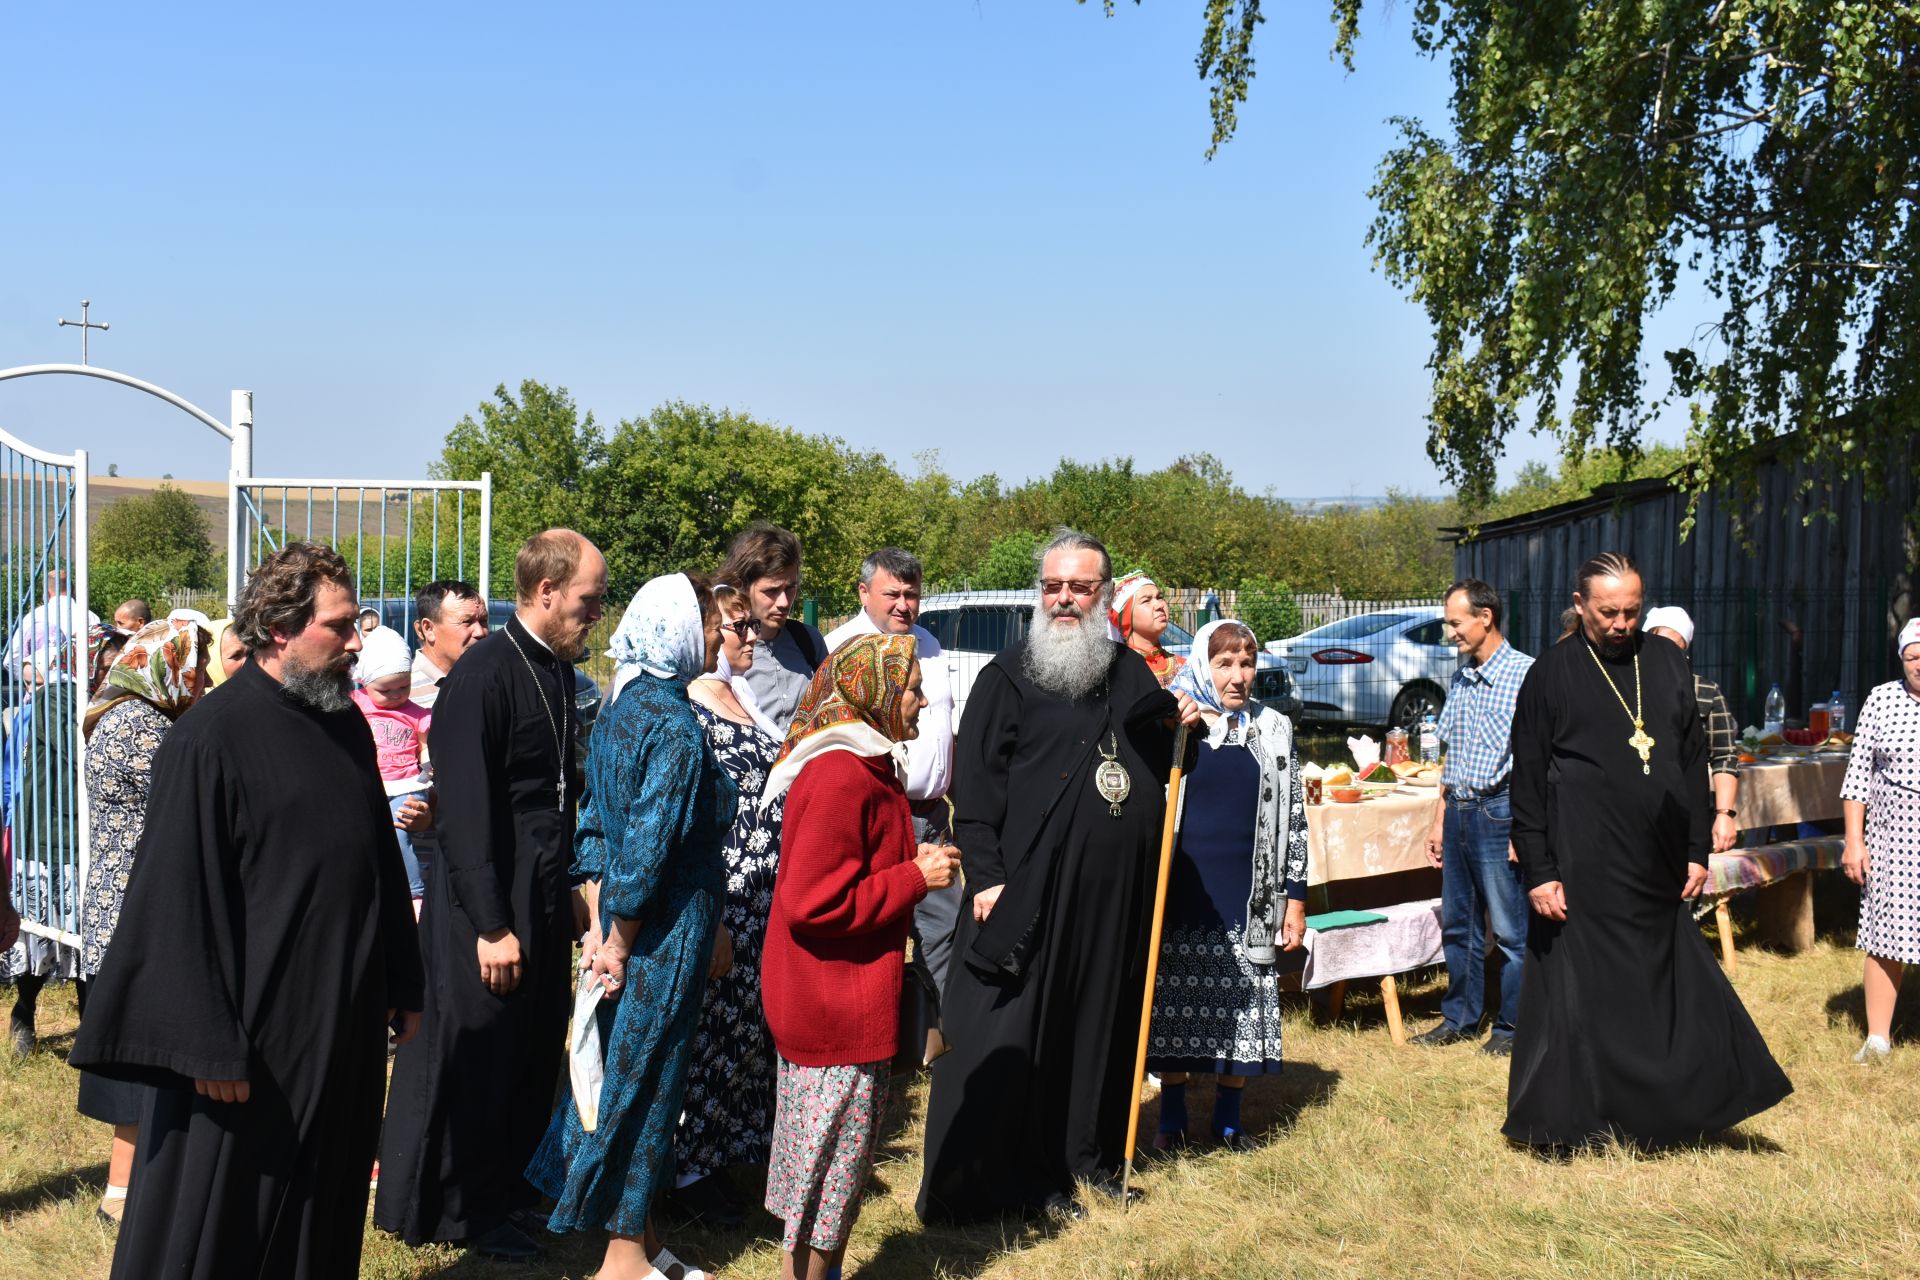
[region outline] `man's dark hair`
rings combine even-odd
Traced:
[[[415,599],[415,619],[438,623],[445,604],[449,598],[465,601],[481,599],[480,594],[473,585],[462,580],[444,579],[428,583],[417,591]]]
[[[146,600],[138,598],[130,598],[122,602],[115,610],[116,615],[122,610],[130,611],[137,622],[143,625],[150,623],[152,619],[151,607]]]
[[[1581,565],[1576,573],[1577,591],[1584,599],[1590,592],[1590,585],[1594,578],[1640,576],[1637,565],[1630,555],[1611,551],[1598,554]]]
[[[865,558],[861,566],[859,582],[863,586],[871,586],[875,573],[885,571],[898,580],[919,586],[923,579],[923,569],[919,559],[903,549],[889,546],[875,551]]]
[[[725,561],[714,575],[714,580],[732,584],[742,590],[750,590],[757,580],[790,575],[797,581],[801,573],[802,553],[800,540],[790,531],[764,521],[756,521],[735,536],[729,546]]]
[[[1489,583],[1475,578],[1464,578],[1454,582],[1443,595],[1443,600],[1449,600],[1454,593],[1465,593],[1470,611],[1490,611],[1493,629],[1498,630],[1502,624],[1503,608],[1499,594]]]
[[[311,542],[291,542],[253,568],[237,602],[232,629],[249,651],[258,652],[274,644],[274,630],[290,634],[303,630],[313,618],[318,590],[323,585],[337,585],[351,594],[355,591],[353,574],[344,558],[331,547]]]

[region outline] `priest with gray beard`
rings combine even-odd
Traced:
[[[1083,1217],[1074,1193],[1080,1179],[1118,1196],[1147,958],[1157,859],[1176,725],[1200,719],[1192,701],[1162,690],[1142,657],[1106,636],[1112,562],[1100,541],[1063,529],[1041,553],[1038,601],[1029,638],[986,664],[975,682],[955,744],[955,835],[965,869],[965,896],[942,1007],[951,1051],[934,1062],[919,1216],[926,1221],[962,1221],[1038,1211]]]

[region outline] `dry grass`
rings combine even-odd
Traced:
[[[1393,1049],[1376,1003],[1354,997],[1340,1027],[1315,1027],[1302,1004],[1285,1028],[1291,1064],[1284,1078],[1248,1089],[1248,1119],[1270,1128],[1270,1144],[1249,1155],[1204,1154],[1150,1168],[1137,1179],[1149,1198],[1128,1214],[1100,1205],[1091,1219],[1057,1232],[1023,1226],[923,1231],[912,1215],[925,1084],[909,1089],[852,1246],[849,1273],[878,1280],[940,1280],[947,1277],[1098,1278],[1725,1276],[1913,1275],[1920,1272],[1920,1020],[1904,1002],[1893,1063],[1873,1070],[1847,1063],[1860,1038],[1859,958],[1846,934],[1826,934],[1813,952],[1790,958],[1743,949],[1737,986],[1798,1089],[1786,1103],[1715,1142],[1655,1158],[1615,1151],[1552,1164],[1510,1150],[1499,1136],[1506,1064],[1468,1050]],[[112,1242],[91,1218],[107,1145],[105,1130],[72,1114],[73,1076],[60,1060],[70,1036],[55,1033],[43,1054],[0,1070],[0,1278],[105,1275]],[[599,1252],[595,1239],[558,1244],[545,1264],[517,1267],[487,1263],[447,1250],[411,1251],[370,1230],[362,1275],[378,1278],[588,1276]],[[777,1227],[760,1214],[740,1233],[669,1232],[679,1252],[730,1277],[777,1275]],[[1432,980],[1408,984],[1407,1010],[1416,1028],[1432,1023],[1440,990]],[[72,1029],[71,997],[50,990],[42,1008],[42,1029]],[[1844,888],[1833,876],[1822,880],[1823,917],[1844,918]],[[1197,1121],[1211,1105],[1203,1084],[1192,1101]]]

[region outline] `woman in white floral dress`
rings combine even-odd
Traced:
[[[1891,1019],[1905,964],[1920,963],[1920,618],[1907,622],[1898,639],[1903,678],[1874,688],[1863,706],[1842,791],[1846,837],[1843,870],[1864,889],[1857,944],[1866,954],[1864,977],[1868,1037],[1853,1061],[1864,1064],[1882,1061],[1889,1055]]]
[[[768,1157],[775,1105],[775,1055],[760,998],[761,957],[778,861],[783,806],[777,802],[762,810],[757,806],[768,773],[780,751],[782,740],[763,725],[744,681],[734,677],[751,666],[756,632],[743,595],[718,583],[714,593],[722,618],[722,651],[716,671],[691,683],[688,696],[715,755],[740,790],[737,817],[723,845],[728,890],[720,921],[733,939],[732,969],[710,985],[691,1052],[684,1107],[675,1139],[676,1185],[668,1201],[677,1211],[713,1226],[735,1226],[743,1220],[742,1206],[719,1171],[730,1166],[762,1166]]]

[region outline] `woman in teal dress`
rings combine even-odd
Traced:
[[[607,985],[598,1013],[605,1060],[596,1127],[587,1133],[571,1096],[564,1097],[526,1175],[532,1184],[558,1201],[548,1220],[552,1232],[604,1229],[611,1234],[599,1275],[606,1280],[680,1280],[699,1275],[664,1248],[652,1233],[648,1213],[658,1191],[670,1184],[672,1143],[683,1098],[690,1051],[707,981],[726,968],[730,947],[715,927],[725,895],[722,843],[736,813],[736,788],[715,757],[689,703],[687,684],[715,665],[720,621],[706,580],[675,574],[648,581],[631,603],[609,649],[625,678],[615,700],[597,721],[587,762],[587,797],[581,807],[573,873],[583,884],[598,925],[585,944],[591,968]]]

